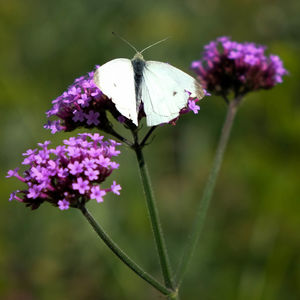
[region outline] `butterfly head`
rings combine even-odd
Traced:
[[[142,56],[141,52],[137,52],[134,56],[132,60],[143,60],[144,62],[143,54]]]

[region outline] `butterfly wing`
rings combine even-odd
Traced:
[[[121,114],[132,121],[136,125],[138,125],[136,103],[135,88],[134,77],[134,73],[132,65],[130,60],[123,58],[119,58],[110,61],[99,67],[95,72],[94,77],[94,81],[96,85],[107,97],[111,98],[117,109]]]
[[[195,97],[199,99],[203,98],[204,94],[202,87],[197,82],[194,78],[182,71],[166,63],[154,61],[147,61],[143,71],[143,79],[141,87],[141,96],[147,120],[147,126],[154,126],[162,123],[166,123],[177,117],[181,109],[187,106],[187,104],[189,97]]]

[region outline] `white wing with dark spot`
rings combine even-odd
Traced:
[[[99,67],[95,72],[94,77],[94,81],[96,85],[107,97],[111,98],[117,109],[121,114],[132,121],[136,125],[138,125],[137,114],[134,75],[133,67],[130,60],[123,58],[119,58],[110,61]]]
[[[141,87],[141,95],[148,126],[154,126],[159,124],[166,123],[178,117],[179,113],[182,108],[186,107],[189,97],[195,97],[199,99],[203,98],[204,94],[203,90],[194,78],[182,71],[166,63],[154,61],[147,61],[143,71],[143,79]]]

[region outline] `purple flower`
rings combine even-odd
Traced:
[[[70,137],[69,139],[64,141],[65,144],[69,146],[76,146],[77,144],[77,139],[74,137]]]
[[[97,133],[93,133],[95,134],[88,134],[88,135],[92,140],[96,142],[101,141],[103,140],[103,136],[101,136]],[[117,141],[110,142],[112,143],[110,144],[114,145],[114,143],[119,144],[117,145],[121,145],[121,144],[116,142]]]
[[[73,162],[75,163],[69,163],[68,166],[69,170],[70,168],[70,173],[73,175],[80,174],[83,170],[82,164],[77,161]]]
[[[74,190],[78,190],[80,194],[85,194],[85,192],[89,191],[90,187],[89,186],[89,181],[87,180],[83,180],[80,176],[77,180],[77,182],[72,184],[72,186]]]
[[[33,187],[30,187],[28,190],[27,198],[34,198],[32,199],[38,198],[38,197],[40,194],[40,190],[38,185],[33,185]]]
[[[91,169],[90,168],[92,169],[96,168],[97,165],[95,159],[86,158],[82,161],[82,165],[87,169]]]
[[[117,182],[115,181],[113,181],[113,184],[111,186],[111,191],[115,194],[120,195],[120,192],[118,192],[122,189],[120,185],[115,183]]]
[[[115,162],[110,162],[110,165],[111,169],[118,169],[119,168],[119,164]]]
[[[90,195],[91,199],[95,199],[98,203],[103,202],[103,196],[107,195],[105,190],[100,190],[100,187],[98,186],[93,186],[91,189],[91,193]]]
[[[123,124],[124,122],[125,124],[126,118],[122,115],[118,117],[117,120],[121,123]]]
[[[85,115],[83,111],[79,110],[75,110],[73,114],[74,114],[73,118],[71,119],[75,122],[83,122],[85,118]]]
[[[69,209],[70,203],[65,199],[61,200],[58,201],[58,206],[60,210],[65,210]]]
[[[227,97],[231,92],[236,97],[258,89],[269,89],[273,87],[278,83],[282,82],[282,77],[288,73],[279,57],[275,55],[266,56],[265,51],[266,47],[247,42],[243,43],[232,41],[227,37],[220,37],[204,47],[203,58],[199,60],[192,62],[191,67],[197,74],[199,79],[203,86],[209,91]]]
[[[113,140],[104,141],[102,136],[95,134],[80,134],[77,136],[64,141],[64,145],[52,149],[48,149],[49,142],[38,145],[43,150],[29,150],[23,154],[27,163],[27,168],[21,177],[18,173],[18,168],[8,171],[7,177],[15,177],[27,185],[27,188],[13,192],[10,196],[9,201],[14,199],[24,203],[33,209],[37,208],[44,202],[49,202],[62,210],[66,210],[70,207],[78,207],[80,199],[85,202],[95,198],[97,202],[101,202],[107,192],[112,192],[118,195],[121,187],[114,182],[109,188],[103,189],[102,184],[105,180],[119,165],[115,162],[111,160],[113,156],[117,156],[120,152],[114,148],[120,144]],[[72,93],[76,92],[73,89]]]
[[[69,146],[67,150],[69,156],[75,158],[79,157],[80,155],[81,157],[81,148],[79,148],[76,146]]]
[[[105,157],[102,155],[100,155],[98,160],[97,161],[98,164],[105,168],[106,168],[108,167],[110,163],[110,159],[106,157]]]
[[[92,98],[88,96],[86,95],[88,94],[81,94],[81,98],[78,99],[78,104],[79,104],[83,107],[88,107],[89,105],[89,103]],[[84,89],[85,88],[89,88],[91,86],[88,84],[83,84]]]
[[[88,125],[92,125],[93,124],[97,126],[100,122],[99,119],[99,114],[100,116],[99,112],[95,112],[91,110],[90,110],[88,114],[85,114],[86,120],[87,118],[87,123]]]
[[[14,170],[9,170],[7,174],[9,174],[5,177],[7,178],[14,177],[12,176],[17,176],[18,174],[19,168],[15,168]]]
[[[192,112],[193,110],[194,114],[198,114],[199,109],[200,111],[200,106],[196,105],[195,101],[191,100],[190,99],[188,103],[188,107]]]
[[[116,156],[120,154],[120,151],[115,149],[115,146],[110,146],[109,148],[109,152],[111,156]]]
[[[19,201],[22,202],[22,198],[21,200],[20,198],[16,196],[18,192],[19,194],[20,190],[18,190],[14,191],[14,192],[10,194],[9,201],[15,200],[14,199]]]
[[[57,175],[62,178],[64,178],[68,176],[69,172],[68,168],[58,168],[57,171]]]
[[[23,156],[29,156],[35,153],[36,152],[36,148],[35,150],[29,149],[24,153],[23,152]]]
[[[70,87],[58,97],[52,101],[52,108],[47,111],[46,114],[49,122],[43,128],[50,129],[53,134],[59,131],[71,131],[82,126],[88,128],[96,127],[106,131],[110,129],[110,123],[107,118],[106,111],[109,111],[116,119],[122,115],[116,110],[116,108],[112,101],[104,95],[102,93],[94,83],[93,78],[95,72],[89,72],[86,76],[82,76],[76,79]],[[51,120],[53,117],[58,119]]]
[[[58,120],[56,120],[52,121],[48,120],[47,124],[44,125],[44,128],[47,129],[51,130],[51,133],[54,134],[59,131],[63,130],[66,128],[63,126],[61,126],[61,122]]]
[[[84,173],[90,181],[91,180],[96,180],[98,178],[99,172],[98,170],[94,170],[90,168],[88,170],[84,171]]]

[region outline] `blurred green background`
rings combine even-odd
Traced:
[[[257,0],[150,1],[122,0],[25,1],[1,0],[0,5],[0,130],[2,145],[0,149],[1,176],[0,181],[0,298],[5,300],[56,299],[99,299],[103,300],[128,299],[162,299],[160,295],[119,262],[96,236],[80,213],[73,209],[63,212],[47,204],[33,212],[16,202],[8,203],[9,193],[21,186],[17,180],[4,178],[8,169],[16,168],[22,160],[21,153],[42,141],[51,139],[55,145],[71,134],[60,133],[53,136],[41,126],[46,122],[45,111],[51,107],[51,100],[61,94],[74,79],[93,69],[95,64],[100,64],[117,57],[132,57],[134,53],[128,46],[111,34],[114,30],[140,49],[167,36],[171,37],[168,41],[146,52],[145,59],[166,61],[188,72],[191,61],[200,58],[203,46],[220,35],[227,35],[240,42],[251,41],[267,45],[268,52],[280,55],[291,75],[284,78],[284,83],[269,91],[256,92],[247,96],[238,113],[200,243],[182,287],[182,299],[266,300],[285,299],[293,300],[300,299],[300,186],[299,174],[300,132],[299,86],[300,78],[300,2],[296,0],[261,1]],[[226,110],[222,99],[211,96],[202,101],[199,115],[190,114],[181,118],[176,126],[164,126],[157,130],[155,139],[145,152],[151,174],[172,263],[176,267],[210,168]],[[121,197],[107,196],[104,204],[90,203],[88,206],[96,218],[119,244],[148,271],[161,278],[134,154],[125,147],[117,160],[122,164],[107,184],[116,178],[123,188]]]

